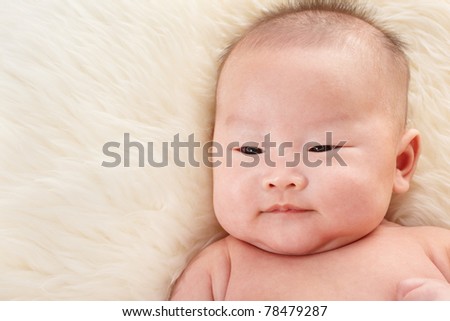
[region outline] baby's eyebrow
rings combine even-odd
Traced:
[[[341,110],[333,113],[325,114],[320,115],[316,121],[318,121],[326,123],[340,122],[347,121],[352,121],[352,114]]]
[[[352,121],[351,113],[346,111],[339,110],[329,113],[321,114],[316,117],[308,120],[311,125],[317,124],[318,122],[323,123],[327,123],[331,124],[337,122],[348,121]],[[225,125],[229,126],[233,126],[242,125],[250,127],[262,127],[263,125],[260,119],[264,119],[264,115],[260,115],[260,117],[252,117],[254,118],[246,117],[239,117],[234,114],[232,114],[225,118]]]
[[[226,118],[225,123],[227,125],[246,125],[257,126],[261,126],[261,123],[258,118],[242,117],[237,117],[237,116],[233,114],[231,115],[230,115]]]

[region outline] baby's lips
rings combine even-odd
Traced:
[[[271,206],[262,212],[269,213],[279,212],[294,213],[300,213],[308,211],[310,211],[309,209],[305,209],[291,204],[276,204],[272,206]]]

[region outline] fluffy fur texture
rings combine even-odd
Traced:
[[[103,144],[111,140],[122,144],[117,150],[123,156],[124,133],[129,133],[132,141],[155,142],[155,160],[162,158],[160,145],[178,133],[182,139],[195,132],[195,139],[205,142],[210,138],[213,125],[215,80],[218,56],[227,43],[277,1],[214,1],[198,0],[144,1],[75,1],[53,0],[47,1],[7,1],[0,12],[0,138],[0,299],[162,300],[167,297],[171,281],[183,267],[188,257],[220,230],[214,218],[211,199],[211,172],[209,168],[177,167],[171,159],[167,167],[137,166],[137,147],[131,150],[131,167],[102,168],[102,161],[113,161],[102,153]],[[450,64],[448,60],[450,32],[450,4],[446,1],[398,1],[376,0],[371,3],[379,8],[378,15],[399,32],[410,45],[412,76],[410,100],[410,121],[423,133],[423,153],[410,194],[394,200],[389,215],[393,220],[409,225],[428,224],[450,227],[449,181],[450,111]],[[189,155],[180,155],[185,161]]]

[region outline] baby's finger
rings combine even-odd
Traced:
[[[409,278],[411,279],[407,279],[400,282],[399,283],[397,287],[397,300],[405,300],[405,299],[407,295],[421,286],[426,282],[426,279],[418,278]]]
[[[397,300],[425,301],[436,300],[450,300],[450,284],[444,281],[436,279],[416,278],[412,278],[401,281],[398,285],[397,290]]]

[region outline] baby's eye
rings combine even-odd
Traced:
[[[240,149],[238,150],[244,154],[260,154],[264,151],[262,149],[255,146],[243,146],[239,148]]]
[[[323,152],[325,152],[331,150],[337,147],[338,146],[330,145],[317,145],[312,147],[307,151],[318,153]]]

